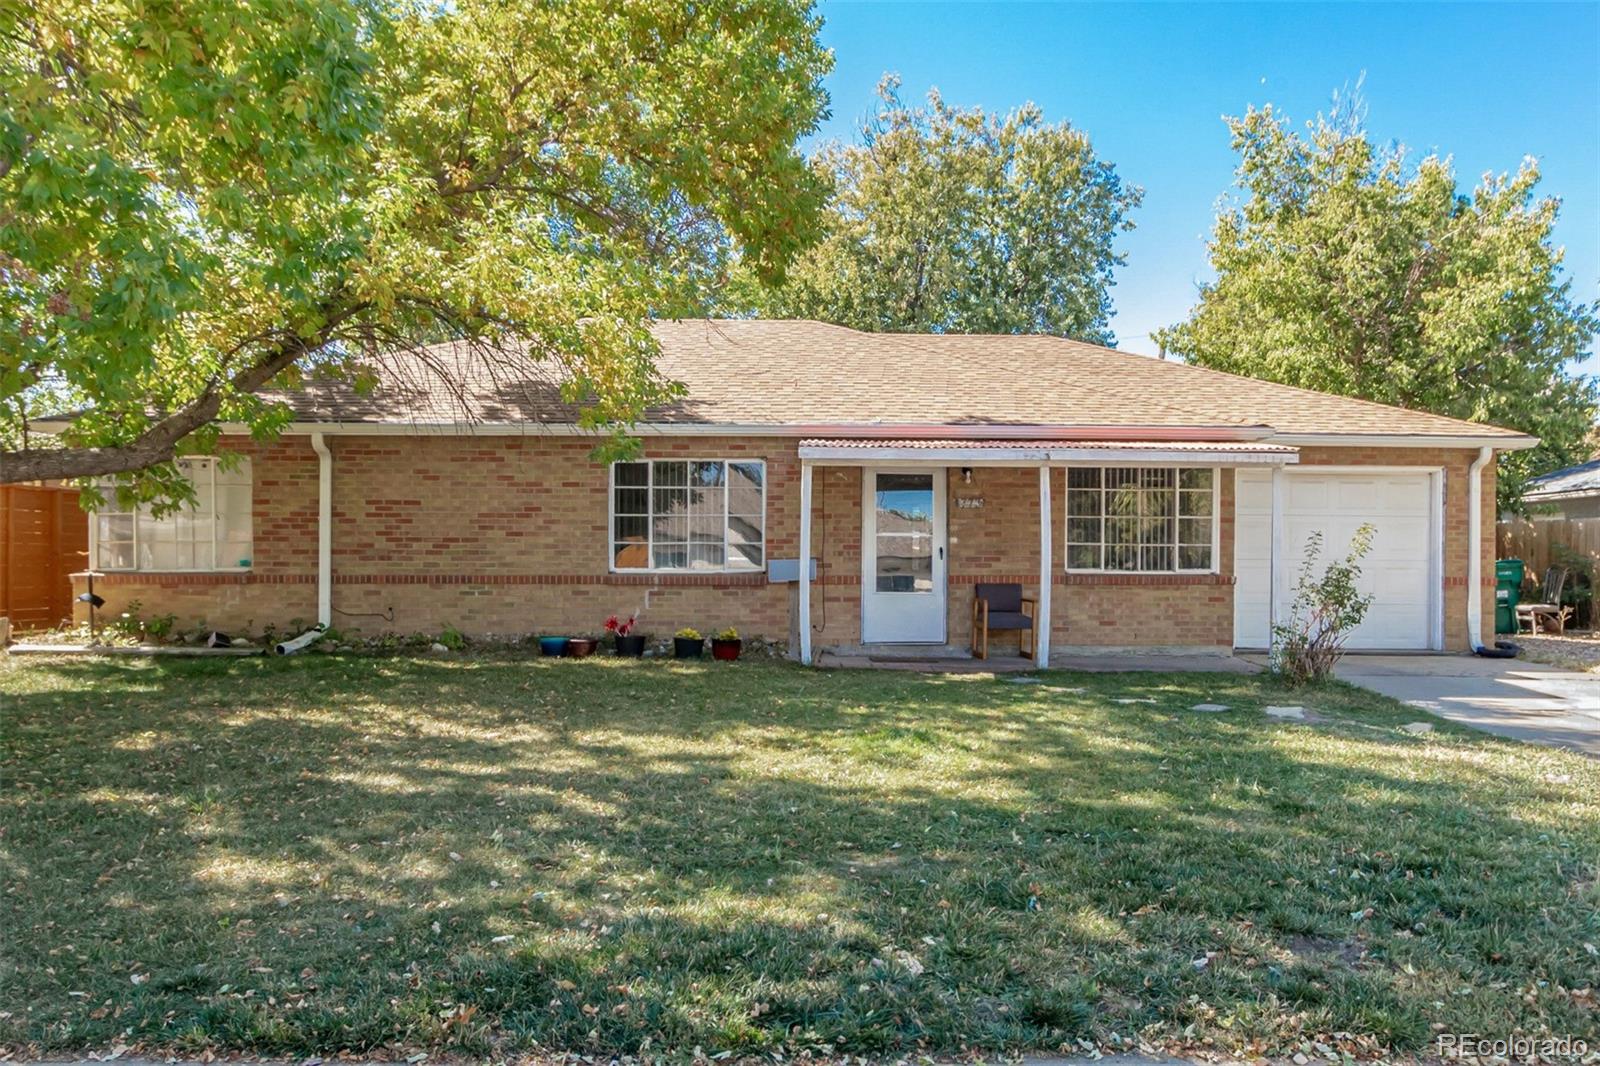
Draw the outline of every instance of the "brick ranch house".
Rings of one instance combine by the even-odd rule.
[[[1319,529],[1332,555],[1364,521],[1377,528],[1362,580],[1377,597],[1351,648],[1464,651],[1492,630],[1494,452],[1536,443],[1513,431],[1228,375],[1052,337],[867,334],[810,321],[692,321],[658,322],[662,372],[687,386],[683,398],[647,414],[640,460],[607,466],[590,458],[594,441],[548,382],[485,373],[456,348],[435,349],[469,384],[450,398],[419,369],[361,396],[342,384],[317,383],[285,394],[294,424],[271,444],[230,435],[224,446],[246,458],[235,470],[190,459],[199,508],[171,518],[103,511],[90,520],[96,588],[114,612],[129,607],[241,632],[320,619],[348,632],[597,633],[606,615],[639,611],[641,630],[662,638],[684,624],[785,641],[795,656],[896,644],[966,649],[976,582],[1020,581],[1046,618],[1037,657],[1065,650],[1226,651],[1267,646],[1272,622],[1285,614],[1306,538]]]

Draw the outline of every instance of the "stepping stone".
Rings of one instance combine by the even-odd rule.
[[[1307,717],[1304,706],[1292,705],[1286,706],[1266,706],[1265,713],[1269,716],[1282,719],[1303,720]]]
[[[1214,703],[1199,703],[1189,708],[1193,711],[1208,713],[1218,713],[1227,711],[1231,709],[1229,705]]]
[[[1158,702],[1155,698],[1149,697],[1138,697],[1134,698],[1114,698],[1112,702],[1120,704],[1154,704]]]
[[[1040,683],[1043,679],[1035,676],[1023,675],[1015,675],[1004,678],[1008,683],[1017,684],[1035,684]]]
[[[1406,732],[1415,735],[1427,734],[1433,731],[1433,723],[1418,721],[1407,723],[1401,727]]]

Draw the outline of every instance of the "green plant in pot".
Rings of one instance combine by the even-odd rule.
[[[738,659],[742,649],[742,642],[736,629],[730,626],[714,635],[712,639],[713,658],[720,661],[733,661]]]
[[[674,657],[678,659],[701,658],[704,650],[704,638],[700,632],[690,627],[685,627],[674,633]]]

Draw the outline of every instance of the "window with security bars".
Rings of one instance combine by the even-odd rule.
[[[612,471],[611,566],[616,571],[747,571],[764,569],[765,464],[761,461],[711,460],[654,460],[614,463]]]
[[[1135,467],[1075,467],[1067,469],[1066,520],[1068,570],[1096,572],[1216,572],[1216,491],[1218,472],[1211,468]]]

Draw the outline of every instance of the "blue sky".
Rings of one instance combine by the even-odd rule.
[[[1382,141],[1397,141],[1417,152],[1453,155],[1459,183],[1471,187],[1484,171],[1513,171],[1526,154],[1540,159],[1543,191],[1564,201],[1557,233],[1576,295],[1585,300],[1600,298],[1600,3],[1099,4],[861,3],[822,2],[823,41],[835,51],[836,66],[828,81],[833,113],[822,134],[846,137],[872,105],[874,86],[885,72],[899,73],[908,100],[936,85],[950,103],[1003,111],[1032,99],[1051,121],[1067,119],[1090,135],[1098,152],[1146,192],[1135,230],[1120,242],[1128,263],[1118,272],[1113,325],[1121,347],[1153,353],[1150,330],[1184,318],[1207,271],[1203,242],[1235,165],[1221,116],[1271,101],[1299,123],[1327,106],[1333,92],[1363,81],[1369,128]],[[1600,373],[1600,359],[1590,357],[1581,370]]]

